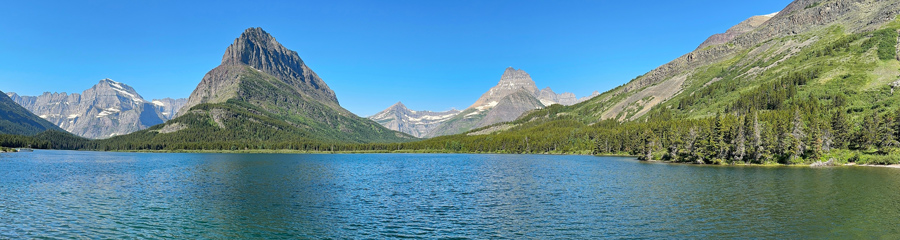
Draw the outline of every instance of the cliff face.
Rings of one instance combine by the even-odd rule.
[[[125,84],[108,79],[104,79],[91,88],[86,90],[80,94],[52,93],[47,92],[39,96],[20,96],[14,93],[7,94],[17,103],[31,112],[76,135],[88,138],[105,138],[118,135],[122,135],[141,130],[157,124],[160,124],[171,118],[165,114],[165,103],[157,101],[150,102],[145,100],[131,87]],[[173,104],[177,100],[172,100]],[[172,107],[167,108],[171,111]]]

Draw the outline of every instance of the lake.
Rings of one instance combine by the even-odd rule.
[[[0,154],[0,239],[60,238],[293,239],[301,238],[374,239],[394,238],[511,239],[678,238],[874,238],[900,239],[900,169],[857,167],[813,168],[801,167],[732,167],[647,163],[624,157],[526,155],[405,154],[200,154],[174,153],[116,153],[36,150],[32,153]]]

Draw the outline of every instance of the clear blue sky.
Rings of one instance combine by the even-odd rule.
[[[581,97],[595,91],[606,91],[694,49],[710,35],[721,32],[749,17],[779,11],[791,2],[786,0],[729,1],[713,0],[653,1],[348,1],[244,1],[16,1],[4,2],[0,14],[0,90],[38,96],[42,92],[81,92],[106,77],[131,85],[145,98],[188,97],[205,73],[219,64],[226,47],[248,27],[262,27],[288,48],[297,51],[301,57],[336,92],[342,106],[361,116],[371,115],[399,101],[416,110],[444,110],[467,107],[497,82],[506,67],[520,68],[530,73],[539,88],[550,87],[557,92],[572,92]]]

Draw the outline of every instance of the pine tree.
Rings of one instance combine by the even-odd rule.
[[[822,130],[820,125],[815,123],[810,123],[807,137],[805,141],[808,147],[807,151],[809,159],[815,160],[821,158],[822,154],[824,151],[824,146],[825,144],[822,135]]]
[[[710,152],[715,153],[715,159],[724,159],[726,158],[729,147],[726,141],[725,136],[727,132],[726,127],[725,118],[721,116],[721,114],[717,113],[714,124],[714,129],[711,142],[712,146],[710,146],[712,151]]]
[[[758,118],[758,113],[754,111],[753,127],[752,144],[753,148],[752,150],[754,154],[754,159],[757,163],[761,163],[761,159],[765,150],[763,146],[763,139],[761,133],[762,130]]]
[[[737,135],[733,141],[733,144],[735,149],[733,153],[733,158],[735,162],[739,162],[744,161],[745,156],[746,152],[745,142],[745,129],[742,123],[738,128]]]
[[[801,156],[806,150],[806,145],[804,142],[806,135],[803,128],[803,121],[799,111],[800,110],[795,108],[794,112],[794,117],[792,123],[793,127],[790,136],[790,141],[792,146],[790,147],[791,151],[789,155],[791,160],[795,160],[801,157]]]
[[[859,148],[866,150],[875,147],[879,144],[879,138],[880,118],[877,112],[873,112],[866,116],[862,122],[860,130],[857,135],[856,143],[860,145]]]
[[[840,109],[832,115],[831,124],[831,130],[832,128],[834,139],[833,137],[834,146],[838,148],[847,148],[852,135],[851,129],[848,123],[845,111]]]
[[[645,130],[645,131],[643,135],[643,154],[642,158],[649,161],[654,159],[653,158],[653,149],[657,144],[658,140],[656,136],[653,131],[649,130]]]
[[[696,148],[698,139],[699,139],[699,135],[698,131],[696,127],[691,127],[688,134],[685,135],[685,141],[686,159],[684,160],[692,161],[696,160],[700,158],[699,149]]]

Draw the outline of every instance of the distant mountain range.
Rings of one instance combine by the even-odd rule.
[[[374,115],[369,117],[370,118],[383,126],[393,130],[403,132],[419,138],[427,136],[431,131],[446,121],[452,118],[462,111],[454,109],[442,112],[420,111],[409,110],[404,104],[398,102],[387,109]]]
[[[514,120],[526,112],[531,110],[540,109],[553,104],[572,105],[585,101],[600,94],[595,91],[593,95],[577,99],[574,93],[565,93],[557,94],[548,87],[542,90],[538,90],[537,86],[528,73],[510,67],[505,70],[498,84],[486,92],[469,107],[462,111],[454,110],[443,112],[419,111],[408,110],[402,103],[396,104],[383,111],[373,115],[369,118],[390,129],[403,132],[414,136],[427,138],[462,133],[470,130],[495,124]]]
[[[52,93],[46,92],[39,96],[21,96],[12,92],[6,94],[14,101],[31,112],[67,131],[82,137],[97,139],[132,133],[162,123],[174,117],[176,111],[185,104],[186,99],[155,99],[151,101],[147,101],[131,87],[125,84],[108,79],[103,79],[97,84],[81,93]]]
[[[359,117],[341,107],[335,94],[321,78],[307,66],[297,53],[284,47],[272,36],[260,28],[248,28],[226,50],[220,65],[205,75],[174,119],[162,124],[124,136],[115,137],[102,143],[108,146],[126,148],[137,144],[154,148],[245,148],[276,144],[295,146],[302,143],[339,143],[401,142],[415,139],[409,135],[387,129],[371,120]]]

